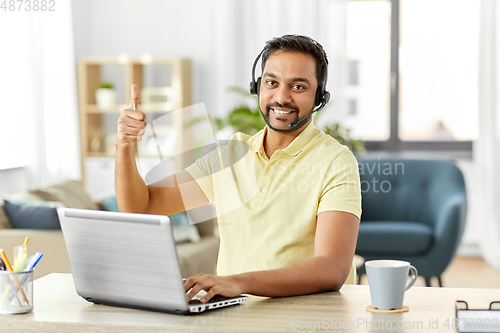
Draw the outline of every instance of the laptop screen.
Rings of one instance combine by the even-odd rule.
[[[187,304],[169,219],[165,216],[109,212],[63,208],[59,208],[58,213],[72,269],[75,284],[78,294],[89,301],[127,306],[141,307],[162,310],[187,310]]]

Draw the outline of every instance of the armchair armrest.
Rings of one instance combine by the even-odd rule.
[[[432,259],[427,261],[427,265],[434,267],[433,271],[438,272],[437,276],[439,276],[452,260],[459,245],[464,229],[466,213],[466,194],[462,192],[449,197],[440,204],[441,208],[438,213],[434,231],[434,245],[429,253],[425,254],[427,258]]]
[[[445,201],[440,204],[440,208],[437,214],[435,226],[435,237],[441,239],[453,233],[460,239],[464,230],[467,206],[467,202],[465,193],[458,193],[449,197]]]

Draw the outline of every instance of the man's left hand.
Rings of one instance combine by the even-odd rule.
[[[238,297],[242,292],[241,281],[234,276],[218,276],[207,274],[198,274],[189,278],[184,281],[185,290],[187,292],[187,301],[189,302],[193,296],[203,289],[208,293],[199,301],[204,303],[211,299],[215,295],[219,295],[227,297]]]

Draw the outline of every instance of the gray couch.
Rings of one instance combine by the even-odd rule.
[[[22,244],[26,236],[30,237],[28,248],[28,255],[40,252],[44,254],[43,258],[36,267],[34,277],[38,278],[53,272],[64,273],[71,273],[71,268],[61,230],[49,230],[17,229],[13,228],[3,208],[3,200],[0,200],[0,245],[9,257],[12,257],[13,246]],[[186,242],[177,244],[177,250],[182,276],[187,277],[200,273],[214,274],[220,241],[216,235],[216,219],[196,224],[202,240],[196,243]],[[1,199],[17,201],[55,201],[61,206],[73,208],[105,210],[102,203],[92,201],[78,181],[69,180],[64,182],[15,194],[3,195]]]

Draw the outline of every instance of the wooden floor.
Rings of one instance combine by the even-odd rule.
[[[500,288],[500,269],[493,268],[480,257],[455,257],[455,258],[442,276],[443,287],[468,288]],[[425,286],[424,279],[419,277],[414,286]],[[367,279],[365,274],[361,279],[361,284],[367,284]],[[438,281],[434,278],[432,281],[432,286],[438,286]]]

